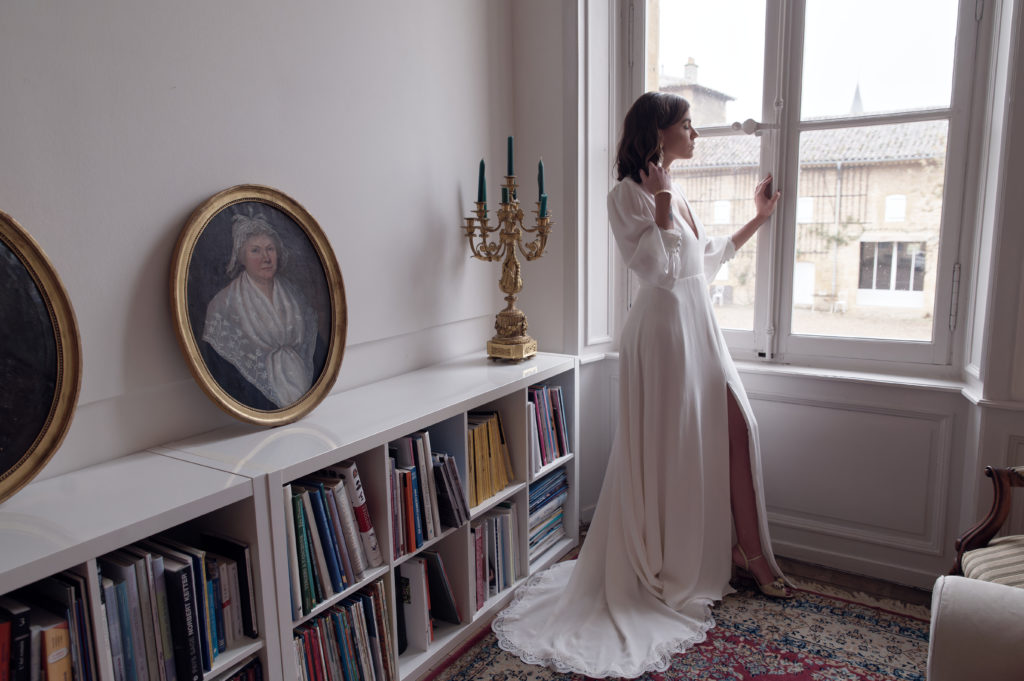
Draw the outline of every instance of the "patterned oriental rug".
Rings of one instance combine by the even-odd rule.
[[[675,657],[668,671],[640,676],[644,681],[706,680],[711,681],[745,681],[751,679],[774,681],[925,681],[929,626],[927,607],[876,597],[801,578],[792,578],[799,588],[796,598],[785,602],[767,599],[749,584],[733,582],[739,589],[714,608],[716,627],[709,632],[706,641]],[[498,647],[494,636],[488,627],[426,677],[424,681],[585,681],[588,677],[562,673],[526,664]]]

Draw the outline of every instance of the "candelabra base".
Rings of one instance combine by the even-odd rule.
[[[503,338],[495,337],[487,342],[487,351],[490,358],[498,360],[517,362],[527,359],[537,353],[537,341],[527,335],[514,338]]]

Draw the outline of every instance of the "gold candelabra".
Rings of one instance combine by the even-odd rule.
[[[464,227],[473,257],[485,261],[502,261],[502,272],[498,286],[505,295],[506,307],[497,313],[495,323],[496,334],[487,343],[487,354],[494,359],[518,362],[537,353],[537,342],[527,334],[528,324],[526,314],[516,306],[517,297],[524,286],[517,251],[528,261],[542,257],[553,221],[546,207],[547,196],[542,194],[536,210],[537,220],[533,228],[523,226],[524,212],[518,201],[516,175],[505,175],[505,182],[502,189],[503,199],[497,212],[497,224],[490,227],[486,201],[476,201],[475,217],[466,217]],[[524,242],[524,234],[534,235],[529,242]]]

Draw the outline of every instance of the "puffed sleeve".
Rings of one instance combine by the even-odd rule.
[[[709,237],[706,243],[704,257],[704,270],[706,279],[708,283],[712,282],[715,278],[722,265],[730,260],[734,257],[736,251],[735,246],[730,236]]]
[[[611,228],[620,252],[628,268],[633,271],[647,284],[669,289],[681,271],[680,249],[681,233],[677,227],[662,231],[655,222],[653,201],[634,181],[626,179],[613,188],[608,197],[608,209]]]

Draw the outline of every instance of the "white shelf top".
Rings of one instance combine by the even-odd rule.
[[[572,369],[576,361],[573,356],[541,353],[521,363],[505,364],[491,361],[482,352],[469,355],[329,396],[312,412],[298,422],[271,429],[242,424],[232,425],[155,449],[173,456],[252,477],[280,471],[284,480],[290,479],[449,418],[469,408]]]
[[[42,576],[54,573],[252,495],[252,481],[247,478],[190,464],[149,452],[143,452],[29,484],[0,505],[0,595],[33,582]]]

